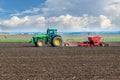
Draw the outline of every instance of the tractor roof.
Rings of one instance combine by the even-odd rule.
[[[53,28],[49,28],[46,30],[58,30],[54,28]]]

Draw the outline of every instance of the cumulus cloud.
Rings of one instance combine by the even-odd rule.
[[[106,15],[107,12],[107,14],[120,15],[120,0],[91,0],[93,1],[89,0],[46,0],[44,8],[43,9],[42,8],[44,15],[49,16],[58,16],[68,14],[75,16],[82,16],[84,14],[88,14],[92,16]]]
[[[45,26],[45,18],[40,16],[38,17],[39,16],[35,16],[31,17],[33,16],[29,17],[31,16],[26,16],[22,18],[16,17],[18,16],[13,16],[11,19],[7,20],[0,21],[0,27],[2,31],[41,31]]]
[[[27,16],[22,18],[15,16],[14,15],[11,19],[7,20],[0,21],[0,26],[1,30],[7,31],[8,30],[17,31],[21,31],[19,30],[24,31],[22,30],[27,31],[43,31],[43,30],[45,31],[48,27],[52,28],[56,28],[60,31],[65,31],[63,32],[70,31],[102,31],[100,30],[105,31],[114,30],[116,29],[116,25],[115,27],[111,22],[111,20],[107,17],[103,15],[97,16],[97,17],[86,15],[88,14],[84,14],[83,16],[76,17],[68,14],[67,15],[63,15],[56,17],[52,17],[46,18],[42,16]]]
[[[44,14],[44,15],[49,16],[58,16],[66,14],[69,14],[75,16],[80,16],[84,14],[95,15],[100,15],[103,11],[104,0],[91,0],[93,1],[89,0],[46,0],[45,5],[46,6],[42,9]]]
[[[66,17],[67,20],[68,18],[69,26],[73,26],[74,25],[73,29],[74,28],[77,29],[77,30],[81,28],[80,26],[82,26],[83,26],[84,30],[90,30],[92,27],[92,30],[102,30],[100,31],[107,30],[105,31],[110,30],[120,30],[119,25],[120,27],[120,17],[119,19],[120,15],[120,0],[91,0],[93,1],[87,0],[63,0],[65,1],[61,0],[46,0],[45,7],[43,8],[43,12],[45,16],[51,17],[52,15],[52,17],[57,16],[58,20],[61,16],[65,16],[66,14],[70,14],[72,16],[72,20],[73,20],[75,18],[79,19],[82,18],[84,19],[80,20],[79,20],[76,21],[75,22],[71,21],[71,18]],[[90,16],[86,17],[81,16],[85,14],[87,14]],[[80,21],[81,22],[84,21],[81,25]],[[80,27],[74,27],[77,26],[78,26]],[[80,22],[78,23],[77,22],[78,21]],[[60,23],[62,24],[61,21]],[[67,24],[66,26],[68,26]],[[63,20],[64,22],[64,19]],[[90,23],[91,22],[93,23]]]
[[[11,14],[11,18],[7,20],[1,20],[0,23],[0,29],[3,31],[8,31],[6,30],[13,31],[20,31],[18,30],[25,31],[42,31],[48,28],[48,27],[60,29],[58,30],[63,31],[113,31],[120,30],[120,0],[82,0],[46,0],[46,1],[42,7],[38,8],[38,7],[30,9],[15,13],[16,14]],[[0,13],[4,11],[1,7],[0,9]],[[33,16],[30,16],[30,14],[33,14]],[[39,13],[40,15],[37,14]],[[21,16],[23,17],[20,17]]]
[[[106,1],[106,5],[104,7],[104,12],[109,18],[110,19],[112,24],[114,24],[114,27],[115,25],[118,29],[119,31],[120,29],[120,0],[108,0],[110,1]]]
[[[3,31],[8,31],[6,30],[15,31],[42,31],[47,29],[48,27],[60,29],[58,30],[63,31],[113,31],[120,30],[120,0],[82,0],[46,0],[46,1],[43,7],[38,8],[34,8],[16,13],[11,15],[11,18],[7,20],[1,20],[0,23],[0,29]],[[0,8],[0,12],[2,12],[4,10]],[[31,17],[30,14],[33,14]],[[37,14],[40,13],[40,15]],[[19,16],[23,15],[22,16],[22,17]]]
[[[94,22],[94,20],[91,20],[95,17],[89,17],[86,15],[81,16],[83,17],[77,17],[69,15],[62,15],[58,17],[52,17],[48,19],[47,18],[47,22],[50,22],[46,24],[50,25],[49,24],[49,23],[53,25],[54,26],[59,26],[56,28],[58,28],[63,31],[87,31],[88,27],[88,25]]]
[[[108,29],[112,27],[113,25],[111,23],[110,19],[109,19],[105,16],[104,15],[100,15],[101,24],[101,28],[104,29]]]
[[[118,16],[120,15],[120,0],[111,0],[107,1],[105,6],[104,9],[108,14]]]

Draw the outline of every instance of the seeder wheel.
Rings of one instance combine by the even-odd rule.
[[[103,43],[99,45],[102,47],[106,47],[110,45],[108,44]]]
[[[65,47],[69,47],[70,45],[67,43],[64,44]]]

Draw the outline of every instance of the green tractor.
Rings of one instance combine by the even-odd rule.
[[[33,38],[30,42],[30,43],[35,44],[36,47],[40,47],[50,44],[54,47],[59,47],[63,45],[63,40],[61,36],[59,35],[57,35],[57,29],[47,29],[47,34],[42,34],[34,36],[33,37]]]

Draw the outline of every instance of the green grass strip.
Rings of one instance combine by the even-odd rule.
[[[0,42],[29,42],[31,40],[29,39],[0,39]],[[105,41],[103,42],[120,42],[120,38],[105,38],[101,40]],[[86,40],[76,39],[63,39],[64,41],[73,42],[80,42],[87,41],[87,38]]]
[[[31,40],[27,39],[0,39],[0,42],[29,42]]]
[[[108,42],[120,42],[120,38],[104,38],[103,41]]]

